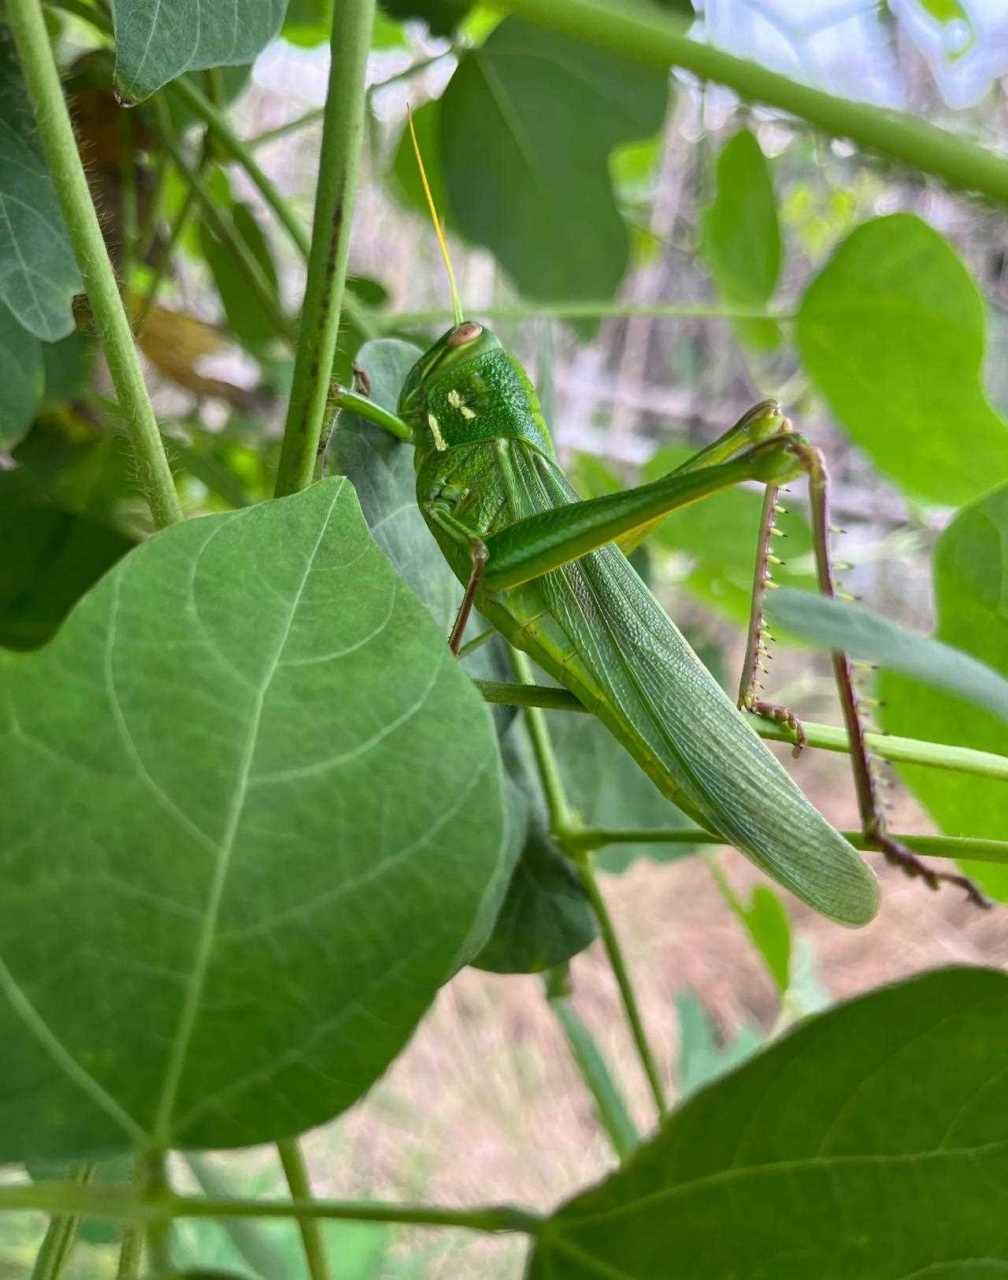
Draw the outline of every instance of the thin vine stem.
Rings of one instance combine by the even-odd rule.
[[[1008,757],[976,749],[869,732],[865,737],[872,754],[896,763],[910,763],[958,772],[976,774],[1008,781]],[[517,684],[479,680],[474,680],[485,701],[525,707],[530,706],[586,714],[589,710],[568,690],[525,682]],[[845,728],[803,720],[808,746],[841,753],[849,752],[848,737]],[[763,739],[792,743],[794,737],[786,728],[753,716],[752,726]]]
[[[689,826],[678,828],[580,828],[568,837],[568,843],[578,849],[597,850],[611,845],[628,843],[699,844],[724,845],[726,840],[701,828]],[[1008,863],[1008,841],[978,837],[916,835],[902,833],[892,836],[916,852],[926,856],[1003,863]],[[840,833],[855,847],[867,852],[877,852],[860,831],[846,830]]]
[[[294,372],[275,491],[278,497],[306,488],[315,471],[343,302],[357,170],[364,129],[364,89],[375,7],[375,0],[359,0],[355,3],[334,6],[330,44],[331,62],[324,116],[312,241]]]
[[[730,87],[744,100],[762,103],[799,117],[832,136],[849,139],[863,149],[883,154],[957,188],[977,191],[1001,203],[1008,203],[1008,160],[960,136],[904,113],[840,97],[798,82],[758,64],[683,35],[683,26],[654,5],[638,4],[631,0],[499,0],[500,6],[542,26],[661,69],[676,65],[701,79]]]
[[[85,1187],[71,1181],[57,1180],[0,1186],[0,1213],[34,1210],[50,1213],[75,1213],[104,1220],[120,1220],[164,1224],[178,1218],[277,1218],[379,1222],[436,1227],[456,1227],[480,1232],[537,1234],[543,1221],[542,1215],[511,1205],[495,1205],[466,1209],[447,1208],[419,1204],[321,1199],[303,1200],[178,1195],[163,1190],[150,1198],[139,1197],[127,1188]]]
[[[656,1060],[647,1037],[637,998],[614,925],[598,885],[592,864],[591,850],[578,847],[576,842],[580,824],[567,802],[556,757],[542,710],[534,706],[526,706],[527,725],[550,815],[551,835],[570,857],[596,917],[604,950],[618,987],[632,1037],[659,1114],[663,1115],[667,1108],[664,1091]],[[532,680],[532,667],[526,654],[512,647],[510,651],[513,668],[521,683],[527,686]]]
[[[313,1198],[309,1175],[300,1144],[296,1138],[277,1141],[277,1149],[292,1201],[311,1202]],[[297,1219],[310,1280],[331,1280],[332,1273],[318,1219],[302,1216]]]
[[[133,337],[85,177],[48,36],[40,0],[19,0],[6,8],[6,17],[14,36],[45,153],[123,415],[123,419],[135,453],[139,481],[149,503],[155,523],[161,528],[181,519],[181,509],[152,405],[145,385]]]

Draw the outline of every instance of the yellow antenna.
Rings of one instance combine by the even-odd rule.
[[[460,298],[446,240],[443,223],[438,215],[424,165],[415,130],[411,107],[407,105],[408,125],[423,187],[438,243],[447,271],[454,315],[456,325],[462,324],[464,319]]]

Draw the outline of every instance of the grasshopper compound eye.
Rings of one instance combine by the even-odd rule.
[[[473,341],[483,334],[483,328],[480,324],[470,321],[458,325],[450,334],[447,339],[446,345],[450,347],[457,347],[465,345]]]

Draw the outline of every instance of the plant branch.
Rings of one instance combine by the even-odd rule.
[[[45,153],[105,354],[136,460],[139,478],[156,524],[161,528],[181,519],[181,510],[157,422],[142,375],[138,355],[82,167],[39,0],[21,0],[6,7],[6,17],[14,35]]]
[[[589,850],[576,846],[580,824],[568,804],[560,775],[559,767],[541,708],[526,704],[525,709],[529,733],[550,816],[551,833],[560,846],[570,857],[596,917],[604,949],[618,986],[632,1037],[659,1114],[665,1114],[666,1102],[659,1071],[646,1034],[636,995],[615,929],[597,882]],[[529,687],[533,675],[529,659],[522,651],[509,646],[513,669],[524,687]]]
[[[699,827],[679,827],[674,828],[580,828],[568,837],[568,845],[577,850],[596,850],[610,845],[628,843],[698,844],[725,845],[724,837],[715,835]],[[953,836],[930,836],[899,834],[892,837],[917,852],[926,856],[1004,863],[1008,863],[1008,840]],[[840,833],[856,848],[869,852],[878,852],[860,831],[847,830]]]
[[[959,772],[977,774],[1008,781],[1008,757],[976,749],[868,732],[866,742],[873,754],[893,762],[916,764]],[[565,689],[524,682],[519,684],[474,680],[485,700],[489,702],[591,714],[575,696]],[[802,721],[809,746],[836,752],[847,752],[849,748],[846,730],[840,727],[812,722]],[[793,743],[793,736],[789,730],[755,716],[752,722],[755,730],[763,739]]]
[[[949,186],[976,191],[999,202],[1008,203],[1008,160],[961,137],[904,113],[842,98],[797,82],[763,66],[685,36],[681,24],[654,6],[645,6],[629,0],[496,0],[497,4],[540,25],[642,62],[664,68],[675,66],[734,90],[743,99],[774,107],[801,118],[830,135],[851,140],[861,148],[884,155],[945,182]]]
[[[73,1213],[106,1220],[126,1220],[150,1224],[180,1218],[279,1218],[383,1222],[436,1227],[455,1227],[488,1233],[509,1232],[536,1234],[543,1220],[538,1214],[509,1205],[494,1205],[465,1210],[422,1205],[321,1199],[306,1201],[190,1196],[162,1192],[149,1199],[139,1198],[128,1190],[105,1187],[85,1187],[71,1181],[42,1181],[33,1183],[0,1186],[0,1212],[39,1211],[53,1213]]]
[[[280,1140],[276,1145],[292,1200],[302,1202],[313,1201],[309,1175],[298,1139]],[[302,1216],[297,1219],[310,1280],[329,1280],[332,1274],[318,1220]]]
[[[296,492],[310,484],[316,464],[343,302],[353,206],[364,123],[364,93],[375,0],[360,0],[353,4],[337,4],[333,10],[331,38],[331,63],[324,118],[311,248],[294,373],[276,485],[277,497]]]
[[[736,319],[770,319],[779,323],[793,321],[794,313],[770,311],[766,309],[696,303],[671,304],[659,303],[650,304],[605,300],[581,302],[540,302],[528,300],[513,304],[493,306],[478,310],[479,317],[494,321],[521,321],[533,317],[564,319],[642,317]],[[453,314],[451,307],[435,307],[424,310],[381,317],[383,327],[399,329],[432,324],[451,319]]]

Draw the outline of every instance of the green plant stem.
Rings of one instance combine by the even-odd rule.
[[[359,0],[354,4],[336,5],[333,10],[330,71],[325,108],[311,249],[292,386],[276,484],[277,497],[306,488],[314,475],[328,396],[344,291],[357,172],[364,125],[364,87],[375,5],[373,0]]]
[[[0,1213],[34,1210],[51,1213],[74,1213],[99,1219],[165,1223],[176,1218],[279,1218],[383,1222],[436,1227],[455,1227],[481,1232],[516,1232],[536,1235],[543,1220],[539,1214],[504,1204],[468,1209],[456,1209],[422,1205],[321,1199],[307,1201],[188,1196],[164,1192],[148,1200],[124,1190],[106,1187],[85,1187],[70,1181],[44,1181],[0,1187]]]
[[[124,1226],[116,1273],[116,1280],[138,1280],[143,1251],[143,1234],[141,1228],[134,1223],[128,1221]]]
[[[564,965],[549,971],[544,977],[547,1000],[559,1023],[580,1073],[593,1098],[600,1122],[606,1131],[619,1158],[623,1161],[639,1143],[639,1136],[622,1097],[614,1082],[606,1062],[593,1036],[578,1014],[570,998],[568,967]]]
[[[229,254],[242,275],[256,302],[268,319],[276,335],[292,346],[294,341],[291,323],[281,310],[279,300],[256,258],[235,228],[233,221],[224,215],[204,181],[200,162],[195,167],[188,164],[177,143],[165,135],[161,140],[178,173],[188,187],[187,198],[191,195],[200,208],[204,223],[218,239]]]
[[[559,771],[559,767],[542,711],[538,707],[527,704],[525,708],[527,726],[550,818],[551,831],[561,841],[578,826],[577,820],[568,804]],[[524,686],[528,686],[532,680],[533,673],[530,661],[522,651],[509,646],[511,662],[516,675]]]
[[[615,929],[597,882],[591,860],[591,851],[578,847],[577,841],[580,824],[567,802],[556,757],[542,710],[527,704],[525,709],[530,737],[550,816],[551,833],[563,850],[569,854],[596,917],[604,949],[618,986],[631,1034],[660,1116],[666,1111],[666,1102],[658,1068],[646,1034],[636,995]],[[515,673],[524,686],[531,684],[533,672],[528,657],[520,650],[510,646],[511,660]]]
[[[581,828],[568,838],[568,844],[579,850],[596,850],[614,844],[635,843],[694,844],[724,845],[724,838],[697,827],[675,828]],[[1008,841],[974,837],[917,835],[901,833],[891,836],[917,853],[927,856],[1002,863],[1008,863]],[[840,833],[855,847],[868,852],[876,852],[860,831],[846,830]]]
[[[58,196],[135,455],[139,479],[156,524],[161,528],[180,519],[182,514],[154,411],[147,393],[129,323],[87,185],[53,57],[39,0],[19,0],[6,8],[6,17],[14,36],[42,142]]]
[[[1008,781],[1008,757],[976,749],[868,732],[866,742],[872,754],[897,763],[908,763],[985,776]],[[526,707],[530,706],[588,714],[588,710],[568,690],[525,682],[518,684],[480,680],[474,680],[485,701]],[[808,746],[841,753],[849,752],[848,736],[844,728],[803,720]],[[766,740],[793,743],[793,737],[787,729],[755,716],[751,722],[757,733]]]
[[[659,1115],[663,1116],[667,1109],[667,1103],[659,1069],[644,1027],[643,1020],[615,928],[597,881],[592,861],[592,850],[577,847],[577,833],[569,833],[564,846],[569,850],[580,881],[590,902],[597,919],[604,948],[618,986],[633,1039]]]
[[[283,227],[302,258],[309,260],[310,244],[306,230],[287,201],[256,161],[249,146],[234,133],[226,117],[188,77],[180,76],[168,86],[168,92],[185,105],[193,115],[203,122],[219,147],[221,153],[229,156],[240,165]]]
[[[312,108],[312,109],[285,123],[257,134],[250,138],[245,142],[246,147],[256,149],[288,136],[322,120],[324,113],[324,108]]]
[[[523,321],[533,317],[562,319],[642,317],[736,319],[767,319],[787,323],[795,318],[794,313],[776,312],[765,309],[697,303],[669,304],[662,303],[644,304],[600,300],[583,302],[544,302],[528,301],[479,309],[477,315],[489,321]],[[399,329],[428,325],[452,319],[453,313],[451,307],[435,307],[429,309],[380,318],[384,327]]]
[[[77,1214],[60,1214],[51,1218],[31,1274],[31,1280],[58,1280],[63,1273],[75,1241],[80,1219]],[[89,1183],[94,1173],[94,1164],[81,1164],[74,1174],[74,1182],[81,1186]]]
[[[302,1202],[311,1202],[313,1198],[309,1176],[300,1144],[296,1138],[277,1142],[277,1149],[292,1200]],[[331,1271],[318,1219],[299,1217],[298,1222],[310,1280],[330,1280]]]
[[[976,191],[1000,202],[1008,202],[1008,160],[961,137],[907,114],[839,97],[797,82],[768,68],[684,36],[682,25],[656,7],[621,0],[496,0],[498,6],[560,33],[658,67],[681,67],[702,79],[729,87],[745,100],[762,103],[800,117],[833,136],[849,139],[865,150],[881,153],[954,187]]]

